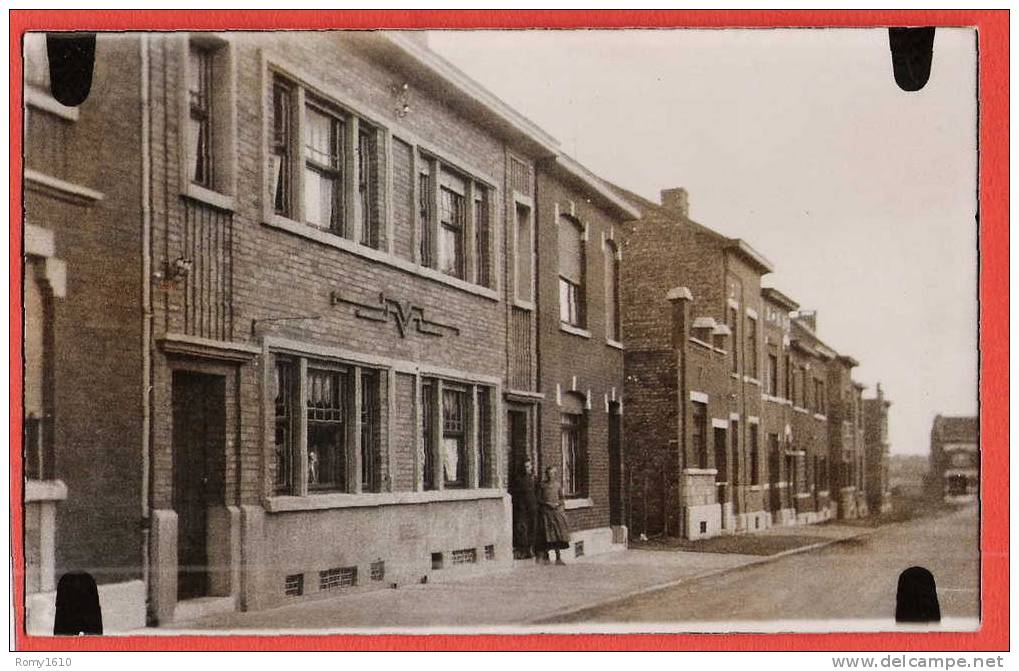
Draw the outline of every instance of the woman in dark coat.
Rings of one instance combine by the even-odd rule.
[[[534,536],[538,507],[535,488],[535,482],[532,463],[530,459],[526,459],[515,472],[511,490],[513,513],[513,541],[515,558],[529,558],[533,556]]]
[[[545,478],[539,483],[537,494],[539,507],[537,519],[536,550],[543,553],[544,563],[549,563],[548,550],[555,550],[556,565],[564,565],[561,558],[560,551],[569,547],[570,538],[568,524],[565,515],[561,483],[557,476],[557,471],[554,466],[550,466],[545,469]]]

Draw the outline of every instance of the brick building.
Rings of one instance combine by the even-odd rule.
[[[26,424],[31,454],[40,456],[27,490],[36,563],[28,626],[45,631],[54,574],[74,568],[98,572],[106,620],[124,626],[181,621],[216,610],[259,609],[354,590],[509,568],[512,558],[509,471],[526,454],[561,469],[577,555],[620,547],[627,537],[622,506],[621,427],[623,388],[619,306],[620,226],[640,213],[558,149],[556,141],[411,37],[396,33],[174,34],[98,36],[93,92],[81,108],[63,109],[39,91],[27,99],[27,271],[28,338]],[[107,595],[124,592],[123,609]]]
[[[930,465],[928,476],[928,486],[932,497],[948,503],[968,503],[978,500],[979,492],[980,449],[979,444],[979,419],[975,417],[953,417],[937,415],[934,420],[931,432]]]
[[[885,396],[882,385],[877,383],[874,398],[863,398],[866,485],[868,508],[873,513],[886,513],[892,509],[891,490],[889,478],[889,457],[890,449],[888,425],[888,416],[891,403]]]
[[[772,522],[762,416],[762,386],[765,374],[760,277],[772,271],[770,263],[744,241],[723,236],[689,219],[686,191],[680,188],[663,191],[661,205],[631,196],[641,209],[643,217],[625,228],[621,289],[626,350],[626,373],[624,431],[631,448],[627,455],[630,470],[632,526],[644,533],[662,533],[693,538],[760,529]]]
[[[24,136],[24,343],[25,589],[29,631],[52,633],[56,581],[66,571],[87,570],[96,579],[107,630],[145,625],[144,530],[146,481],[143,477],[146,411],[142,398],[146,383],[141,297],[143,284],[142,231],[139,222],[142,185],[137,177],[142,160],[138,80],[119,73],[138,73],[141,56],[137,41],[99,41],[91,95],[81,106],[65,107],[51,95],[45,38],[32,34],[25,39]]]

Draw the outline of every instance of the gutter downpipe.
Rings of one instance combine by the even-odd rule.
[[[141,206],[142,298],[142,420],[141,453],[142,475],[141,481],[142,573],[146,596],[146,612],[151,601],[149,593],[150,583],[149,551],[151,527],[149,498],[150,492],[150,452],[152,375],[151,362],[152,314],[151,231],[150,134],[149,104],[151,84],[149,74],[149,36],[143,33],[140,37],[140,96],[139,101],[141,121]]]

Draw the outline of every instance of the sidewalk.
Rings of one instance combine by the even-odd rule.
[[[765,556],[746,554],[631,549],[576,560],[565,566],[541,566],[521,561],[512,571],[453,582],[433,583],[360,593],[258,612],[222,614],[146,632],[159,634],[206,633],[241,630],[246,633],[265,632],[330,631],[372,628],[393,631],[420,628],[415,634],[461,627],[501,627],[526,625],[586,609],[637,594],[654,591],[680,583],[801,552],[870,533],[875,530],[827,524],[822,527],[791,527],[763,533],[793,533],[799,537],[812,537],[817,542],[802,544],[792,549]]]

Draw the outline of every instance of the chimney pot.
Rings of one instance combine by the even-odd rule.
[[[677,213],[686,218],[689,212],[689,202],[688,193],[685,188],[677,187],[678,188],[663,189],[660,193],[661,205],[665,208]]]

